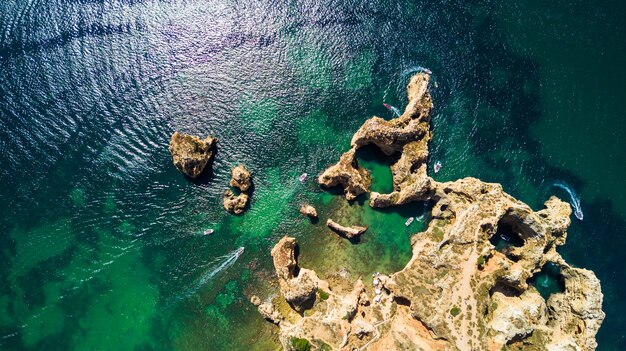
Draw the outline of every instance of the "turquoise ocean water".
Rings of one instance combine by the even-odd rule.
[[[364,198],[350,205],[335,193],[321,191],[313,179],[347,149],[352,135],[368,116],[393,117],[382,102],[403,108],[406,79],[418,65],[433,70],[433,128],[432,159],[444,164],[436,180],[452,180],[470,175],[502,184],[508,192],[537,209],[552,193],[569,200],[569,193],[553,184],[566,183],[580,200],[584,221],[573,219],[567,244],[559,251],[572,264],[594,270],[602,282],[606,319],[598,335],[599,350],[626,349],[626,276],[622,268],[626,228],[626,125],[624,113],[626,106],[626,25],[623,2],[543,1],[314,1],[4,0],[0,4],[0,243],[0,350],[276,350],[275,329],[257,314],[245,296],[270,294],[272,269],[269,249],[284,235],[296,236],[301,244],[301,264],[330,279],[340,274],[353,280],[376,271],[391,273],[403,267],[410,257],[409,236],[424,227],[428,216],[406,228],[405,219],[425,213],[421,202],[386,211],[372,211]],[[173,167],[167,145],[173,130],[220,138],[214,164],[200,180],[188,181]],[[228,185],[231,167],[243,162],[253,173],[256,186],[248,213],[232,217],[222,209],[220,195]],[[371,226],[358,245],[336,237],[321,223],[310,224],[296,212],[303,202],[314,203],[322,217]],[[381,155],[365,150],[359,158],[374,174],[374,190],[389,191],[391,175]],[[558,290],[548,271],[536,283]],[[238,259],[233,252],[242,245],[246,249]],[[303,184],[297,180],[303,171],[310,175]],[[201,235],[208,227],[216,230],[211,237]]]

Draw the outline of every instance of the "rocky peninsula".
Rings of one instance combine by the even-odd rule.
[[[430,112],[433,106],[429,90],[429,74],[419,73],[411,78],[407,88],[409,103],[400,117],[389,121],[376,117],[367,120],[354,135],[350,150],[341,156],[339,162],[322,173],[318,180],[323,187],[342,186],[347,201],[369,192],[371,177],[366,169],[359,167],[355,154],[360,147],[373,144],[389,156],[399,156],[391,168],[393,179],[393,192],[386,194],[370,192],[370,207],[386,207],[417,201],[427,201],[432,208],[431,219],[426,230],[411,237],[412,257],[404,269],[390,275],[377,275],[371,288],[359,279],[349,293],[341,293],[311,270],[298,267],[295,238],[285,237],[271,250],[280,287],[280,295],[261,304],[259,297],[254,299],[264,317],[279,326],[281,344],[287,350],[546,350],[595,350],[595,336],[604,318],[600,283],[592,271],[570,266],[556,250],[566,242],[571,212],[570,205],[553,196],[545,202],[545,208],[536,211],[503,191],[502,185],[483,182],[472,177],[450,182],[437,182],[427,174],[428,145],[431,139]],[[531,280],[548,264],[557,267],[564,289],[544,299]],[[493,243],[501,238],[508,242],[503,248]]]

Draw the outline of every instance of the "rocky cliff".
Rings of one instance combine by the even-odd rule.
[[[571,212],[570,206],[554,197],[547,200],[544,209],[536,211],[504,192],[499,184],[485,183],[473,177],[440,184],[428,176],[426,164],[430,139],[429,116],[432,104],[428,89],[429,75],[421,73],[412,77],[408,86],[409,103],[401,117],[388,121],[375,117],[366,121],[353,137],[350,150],[318,178],[322,186],[342,186],[348,201],[368,191],[371,181],[369,173],[358,165],[354,156],[358,148],[373,143],[387,155],[400,154],[392,167],[394,191],[388,194],[370,193],[370,205],[374,207],[392,206],[413,201],[428,201],[432,206],[432,218],[426,230],[413,236],[411,240],[413,256],[404,269],[389,276],[376,276],[373,287],[367,287],[359,280],[348,294],[335,293],[332,286],[312,271],[297,267],[294,238],[283,238],[272,251],[283,298],[289,302],[288,307],[282,306],[279,298],[258,307],[264,316],[279,325],[281,341],[285,349],[355,350],[595,350],[595,336],[604,318],[600,282],[591,271],[570,266],[557,252],[557,246],[565,245]],[[556,266],[563,289],[545,300],[532,283],[537,274],[548,265]]]

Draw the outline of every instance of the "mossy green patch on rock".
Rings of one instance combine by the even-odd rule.
[[[456,307],[451,308],[450,310],[450,314],[454,317],[455,317],[460,314],[461,311],[460,308],[459,308],[455,306]]]
[[[290,340],[290,344],[292,351],[310,351],[311,349],[311,345],[309,341],[307,339],[301,338],[292,337]]]

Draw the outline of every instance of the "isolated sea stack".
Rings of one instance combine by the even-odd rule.
[[[348,239],[353,239],[358,237],[365,232],[369,228],[366,226],[355,226],[357,225],[349,226],[345,226],[341,225],[329,218],[326,223],[329,228],[336,233]]]
[[[239,165],[231,170],[231,175],[230,186],[237,189],[240,193],[238,195],[230,189],[226,190],[223,195],[223,204],[225,209],[229,212],[236,214],[240,214],[244,212],[250,197],[249,193],[252,189],[252,177],[250,172],[243,165]]]
[[[430,114],[433,105],[428,88],[430,76],[421,72],[411,78],[408,88],[409,103],[401,117],[389,121],[376,117],[367,120],[353,137],[350,150],[318,178],[326,186],[342,185],[348,200],[369,191],[370,175],[356,163],[354,156],[358,148],[372,144],[397,160],[391,166],[394,190],[389,194],[370,193],[370,207],[394,206],[414,201],[432,202],[432,218],[426,230],[411,237],[412,258],[402,270],[393,274],[377,276],[371,289],[358,280],[350,293],[335,293],[329,283],[318,278],[314,271],[302,269],[309,278],[301,289],[308,299],[315,285],[321,298],[298,305],[296,309],[264,307],[280,327],[280,340],[286,351],[299,347],[327,350],[486,350],[490,351],[511,350],[591,351],[597,347],[595,337],[604,319],[600,282],[592,271],[570,266],[556,250],[566,242],[571,212],[569,204],[553,197],[547,200],[544,209],[536,211],[503,191],[502,186],[472,178],[440,183],[429,177],[427,171],[428,144],[431,139]],[[284,299],[292,299],[292,291],[301,291],[292,277],[298,269],[283,269],[296,266],[276,259],[276,251],[287,252],[282,256],[292,259],[288,254],[296,243],[285,237],[272,251]],[[547,265],[557,269],[563,289],[544,298],[533,284],[537,276]],[[282,307],[280,297],[272,301]]]
[[[299,209],[299,213],[310,218],[311,219],[317,219],[318,215],[316,210],[313,206],[306,204],[302,204]]]
[[[213,157],[213,148],[217,141],[216,138],[209,136],[204,139],[200,139],[199,137],[180,133],[177,131],[173,133],[170,141],[169,150],[172,155],[174,164],[179,171],[192,178],[198,177],[204,170]]]

